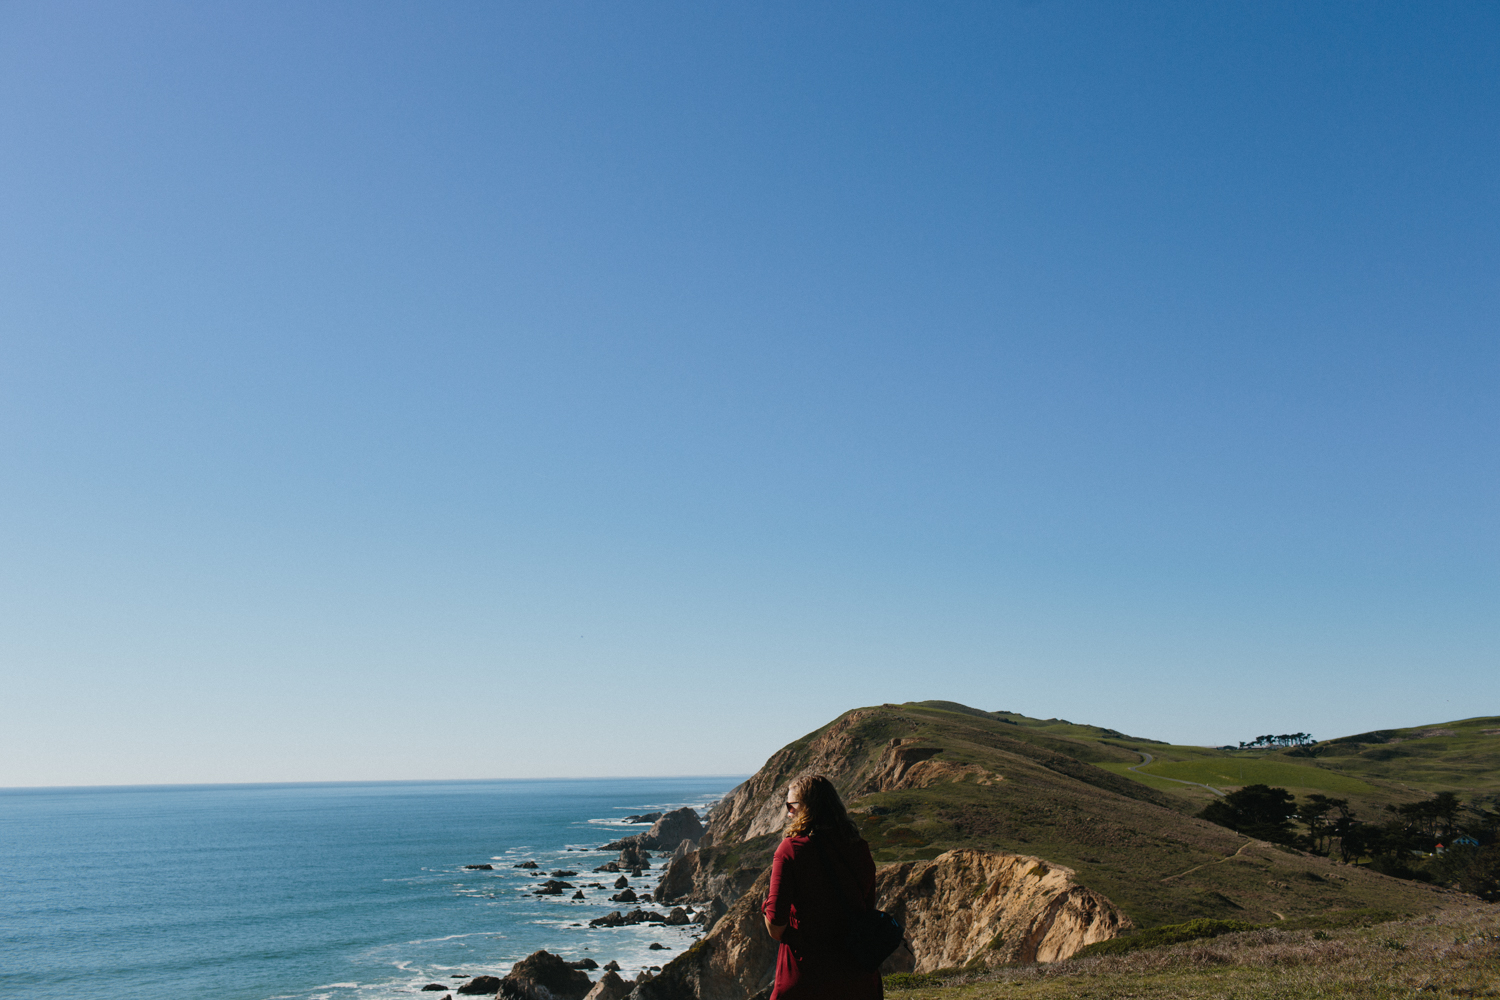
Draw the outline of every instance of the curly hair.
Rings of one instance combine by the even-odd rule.
[[[806,836],[826,832],[836,839],[848,841],[862,839],[857,826],[850,819],[836,789],[830,780],[821,775],[804,775],[794,780],[787,789],[789,799],[801,803],[798,811],[792,815],[785,829],[785,837]]]

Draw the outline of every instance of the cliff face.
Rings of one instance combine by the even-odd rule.
[[[1131,925],[1126,917],[1105,898],[1073,882],[1073,872],[1034,857],[955,849],[932,860],[886,866],[877,873],[878,904],[904,922],[918,971],[965,965],[986,967],[1021,961],[1055,961],[1071,955],[1086,944],[1112,937]],[[764,870],[700,942],[666,966],[661,975],[636,989],[637,1000],[746,1000],[772,981],[777,947],[765,929],[760,911],[768,886],[769,872]],[[898,955],[883,972],[914,968],[912,960]]]
[[[778,751],[756,773],[717,804],[710,814],[707,828],[711,843],[720,846],[778,832],[785,825],[784,791],[791,780],[800,774],[814,773],[826,775],[847,797],[851,777],[865,765],[872,749],[859,732],[859,724],[871,713],[853,710],[841,717],[804,744],[800,741]]]
[[[637,987],[632,997],[638,1000],[745,1000],[772,982],[778,944],[766,932],[760,909],[768,890],[770,873],[768,867],[715,923],[703,939],[668,964],[656,978]]]
[[[785,789],[797,775],[822,772],[837,786],[878,861],[880,904],[903,920],[914,948],[916,969],[1056,961],[1129,928],[1207,917],[1266,923],[1281,917],[1360,907],[1422,912],[1436,905],[1435,890],[1262,844],[1184,813],[1198,807],[1137,783],[1107,768],[1142,760],[1144,741],[1059,720],[1033,720],[942,703],[861,707],[783,748],[714,808],[696,851],[679,849],[658,887],[658,901],[693,900],[717,918],[700,943],[674,960],[652,984],[642,984],[640,1000],[745,1000],[768,982],[776,949],[759,918],[768,864],[783,826]]]
[[[915,956],[917,971],[968,965],[989,967],[1020,962],[1050,962],[1067,958],[1087,944],[1111,938],[1132,926],[1127,916],[1104,897],[1074,882],[1074,872],[1036,857],[969,850],[953,850],[933,859],[886,866],[877,873],[877,890],[881,907],[903,921]]]

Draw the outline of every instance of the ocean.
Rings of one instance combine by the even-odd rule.
[[[115,1000],[209,997],[221,1000],[408,1000],[426,983],[458,984],[470,975],[504,975],[514,962],[543,947],[570,960],[618,961],[626,978],[667,961],[691,944],[698,927],[649,926],[590,929],[589,919],[634,906],[608,902],[616,876],[591,872],[616,855],[597,849],[606,841],[649,828],[622,823],[626,815],[710,804],[740,782],[739,777],[0,790],[0,996],[68,1000],[103,992]],[[534,896],[529,890],[558,868],[580,873],[564,880],[584,890],[586,899]],[[632,888],[652,887],[661,867],[655,863]],[[493,864],[494,871],[465,869],[470,864]],[[513,867],[530,859],[539,869]]]

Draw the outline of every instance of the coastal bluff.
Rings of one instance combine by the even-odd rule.
[[[945,749],[916,736],[877,736],[865,724],[878,713],[860,709],[780,751],[714,807],[696,849],[677,851],[657,887],[657,900],[706,903],[713,920],[705,937],[631,994],[640,1000],[745,1000],[771,984],[777,946],[765,931],[759,908],[769,883],[768,861],[784,823],[784,793],[791,781],[804,773],[822,773],[835,782],[857,821],[881,820],[892,810],[865,800],[887,793],[920,792],[942,784],[963,784],[980,791],[1002,784],[1004,776],[971,761],[940,759]],[[924,971],[953,966],[989,967],[1017,962],[1054,961],[1133,926],[1129,917],[1102,894],[1077,883],[1072,869],[1025,853],[967,848],[881,866],[877,873],[877,904],[903,921],[912,950],[900,949],[883,971]]]
[[[819,772],[833,781],[876,859],[878,904],[903,922],[910,945],[888,960],[883,972],[979,969],[1065,960],[1087,946],[1134,930],[1204,918],[1264,924],[1351,909],[1425,913],[1443,904],[1445,892],[1250,838],[1195,816],[1202,804],[1174,787],[1162,790],[1125,773],[1167,746],[1110,729],[980,710],[947,701],[856,708],[781,749],[709,811],[701,838],[676,844],[655,889],[656,903],[691,904],[707,917],[705,936],[632,991],[636,1000],[748,1000],[770,985],[776,952],[760,916],[772,854],[783,833],[785,791],[796,777]]]
[[[911,950],[899,949],[881,971],[929,971],[956,966],[987,968],[1019,962],[1053,961],[1070,956],[1084,946],[1114,936],[1131,926],[1129,919],[1103,896],[1073,882],[1071,871],[1029,856],[956,849],[931,860],[884,866],[877,871],[877,905],[896,916],[906,928]],[[666,966],[657,977],[636,987],[632,995],[640,1000],[745,1000],[771,985],[777,946],[765,931],[760,906],[770,882],[767,868],[752,882],[702,940]]]

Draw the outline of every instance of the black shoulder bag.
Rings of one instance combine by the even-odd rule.
[[[858,895],[847,891],[846,880],[840,877],[844,867],[830,860],[819,837],[815,834],[811,838],[825,869],[839,889],[849,911],[849,927],[843,942],[843,948],[859,968],[872,972],[903,943],[905,935],[903,927],[893,916],[875,907],[864,908]]]

